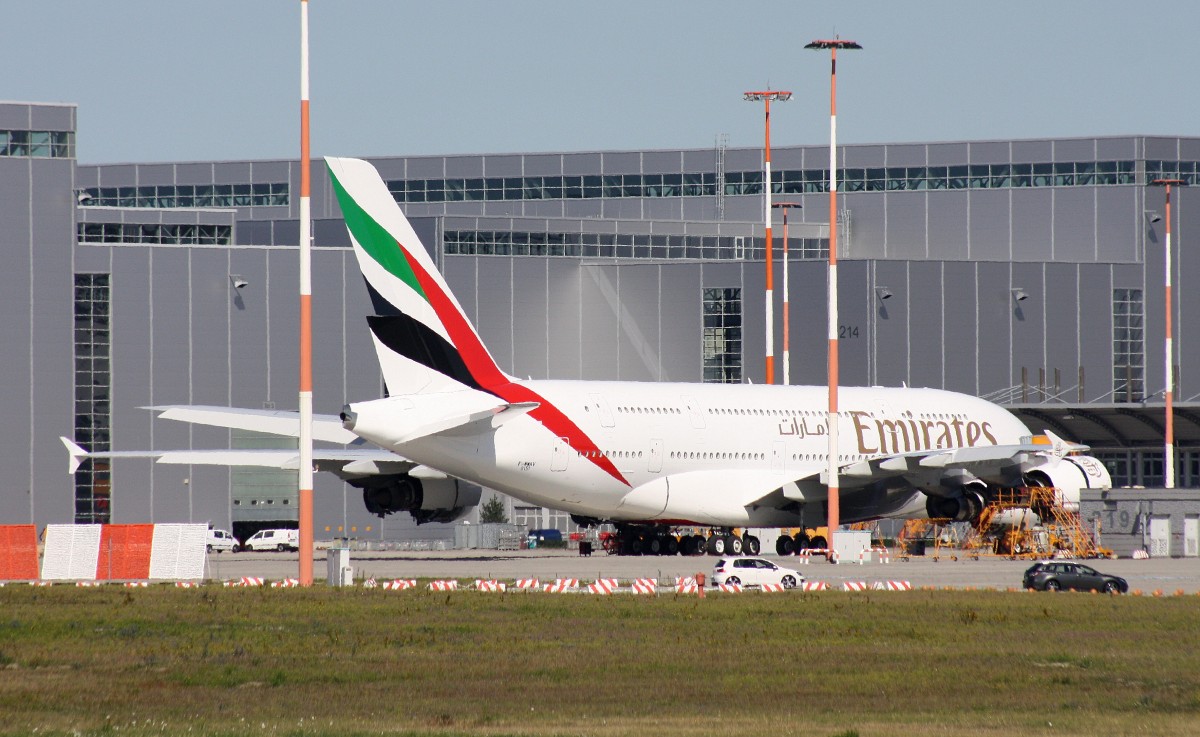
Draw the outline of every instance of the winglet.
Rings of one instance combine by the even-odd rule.
[[[1052,433],[1049,429],[1045,429],[1044,434],[1051,444],[1053,455],[1060,459],[1069,453],[1089,450],[1089,446],[1066,441]]]
[[[90,454],[89,452],[71,440],[65,437],[59,437],[70,454],[69,474],[74,475],[82,463]]]

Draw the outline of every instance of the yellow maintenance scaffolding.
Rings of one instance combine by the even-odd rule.
[[[1111,557],[1111,551],[1099,547],[1095,534],[1082,523],[1078,511],[1063,506],[1061,493],[1057,489],[1046,487],[1017,487],[1001,489],[985,506],[978,518],[973,523],[957,522],[946,519],[908,520],[898,539],[899,556],[903,561],[914,555],[927,555],[931,547],[934,561],[946,554],[956,561],[960,555],[976,559],[985,556],[998,556],[1012,559],[1059,557],[1082,558]]]

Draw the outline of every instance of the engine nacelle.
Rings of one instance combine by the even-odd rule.
[[[363,500],[368,511],[382,518],[397,512],[409,512],[418,524],[430,522],[451,522],[462,516],[469,508],[478,505],[482,493],[478,487],[467,485],[455,479],[418,479],[406,474],[389,475],[369,476],[346,480],[352,485],[363,489]]]
[[[1074,455],[1062,457],[1060,461],[1050,460],[1044,465],[1025,473],[1025,483],[1030,486],[1053,487],[1057,491],[1056,502],[1068,511],[1077,512],[1079,508],[1081,489],[1111,489],[1112,485],[1110,474],[1102,462],[1092,456]]]
[[[930,518],[945,518],[955,521],[969,521],[977,519],[985,506],[985,496],[986,486],[973,483],[962,487],[957,494],[949,496],[927,496],[926,510]]]

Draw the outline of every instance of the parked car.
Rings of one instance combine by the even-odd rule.
[[[1102,573],[1085,564],[1069,561],[1041,561],[1026,570],[1023,579],[1024,588],[1047,591],[1072,590],[1094,590],[1109,593],[1125,593],[1129,590],[1127,581],[1123,578]]]
[[[298,530],[292,529],[266,529],[256,533],[245,542],[244,549],[253,551],[270,550],[284,551],[286,550],[297,551],[299,545]]]
[[[238,552],[241,548],[237,539],[229,532],[225,530],[214,528],[209,528],[207,536],[207,551],[220,553],[225,551]]]
[[[804,581],[804,577],[795,570],[781,567],[764,558],[747,556],[722,558],[715,565],[712,578],[712,585],[730,584],[746,586],[768,584],[781,584],[786,588],[793,588]]]

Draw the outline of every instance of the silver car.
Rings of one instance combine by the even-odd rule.
[[[729,584],[747,586],[760,586],[764,584],[781,584],[786,588],[794,588],[804,581],[804,577],[795,570],[781,567],[761,557],[746,556],[721,558],[716,563],[712,578],[713,585]]]

